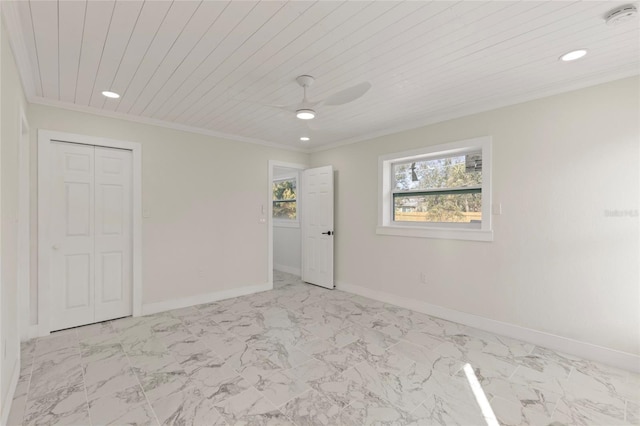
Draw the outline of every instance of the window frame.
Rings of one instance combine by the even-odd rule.
[[[299,177],[297,172],[296,174],[279,176],[272,179],[271,184],[271,209],[272,215],[273,225],[277,227],[283,227],[300,228],[300,212],[298,208],[299,204]],[[295,183],[296,193],[296,198],[293,200],[277,200],[273,199],[273,184],[277,182],[284,181],[289,181],[294,179]],[[273,216],[273,207],[275,202],[288,202],[295,201],[296,205],[296,219],[291,219],[277,218]]]
[[[493,235],[491,215],[492,196],[491,192],[492,148],[492,139],[489,135],[476,138],[429,146],[423,148],[379,156],[378,173],[378,225],[376,229],[376,234],[415,237],[478,241],[493,241]],[[470,223],[430,222],[425,223],[417,222],[400,222],[394,220],[393,204],[395,181],[393,170],[394,165],[415,161],[435,159],[470,153],[479,151],[482,155],[482,182],[481,186],[482,202],[482,220],[480,224]]]

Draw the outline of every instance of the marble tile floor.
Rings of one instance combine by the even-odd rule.
[[[50,336],[23,343],[20,376],[8,424],[42,425],[65,424],[82,425],[125,424],[158,425],[482,425],[486,423],[461,367],[470,363],[501,425],[617,425],[640,424],[640,376],[625,371],[347,293],[304,284],[292,275],[275,272],[272,291],[136,318],[126,318],[54,333]]]

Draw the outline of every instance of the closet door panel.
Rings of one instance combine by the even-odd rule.
[[[95,147],[95,256],[96,260],[95,281],[95,322],[131,315],[132,311],[132,164],[131,151],[100,147]]]
[[[57,142],[53,142],[53,165],[50,233],[52,245],[51,250],[51,258],[52,314],[51,321],[52,331],[94,322],[94,277],[95,269],[94,246],[94,148],[89,146]]]

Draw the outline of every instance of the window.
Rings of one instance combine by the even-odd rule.
[[[298,222],[297,207],[297,177],[288,177],[286,178],[274,179],[273,184],[273,218],[277,220]]]
[[[393,164],[393,221],[398,222],[463,223],[480,224],[482,215],[481,207],[482,197],[482,156],[480,151],[466,154],[456,154],[434,159],[429,158],[419,159]]]
[[[378,234],[491,241],[492,237],[490,212],[491,194],[490,190],[491,140],[488,136],[469,140],[434,146],[412,151],[381,156],[379,160],[380,176],[380,203]]]

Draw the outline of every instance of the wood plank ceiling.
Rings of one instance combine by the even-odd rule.
[[[625,2],[511,1],[353,1],[106,1],[29,1],[9,2],[16,21],[8,25],[13,45],[24,49],[20,68],[30,101],[59,104],[162,121],[240,139],[312,150],[526,100],[640,73],[638,20],[617,26],[605,26],[605,13]],[[269,104],[294,104],[302,99],[302,90],[295,82],[296,75],[311,74],[317,79],[309,91],[310,100],[319,99],[363,81],[371,82],[373,88],[357,101],[341,106],[317,106],[318,118],[306,123]],[[560,55],[576,48],[589,48],[587,57],[569,64],[558,60]],[[107,89],[118,93],[121,99],[108,99],[100,94]],[[299,136],[310,136],[312,141],[301,144]]]

